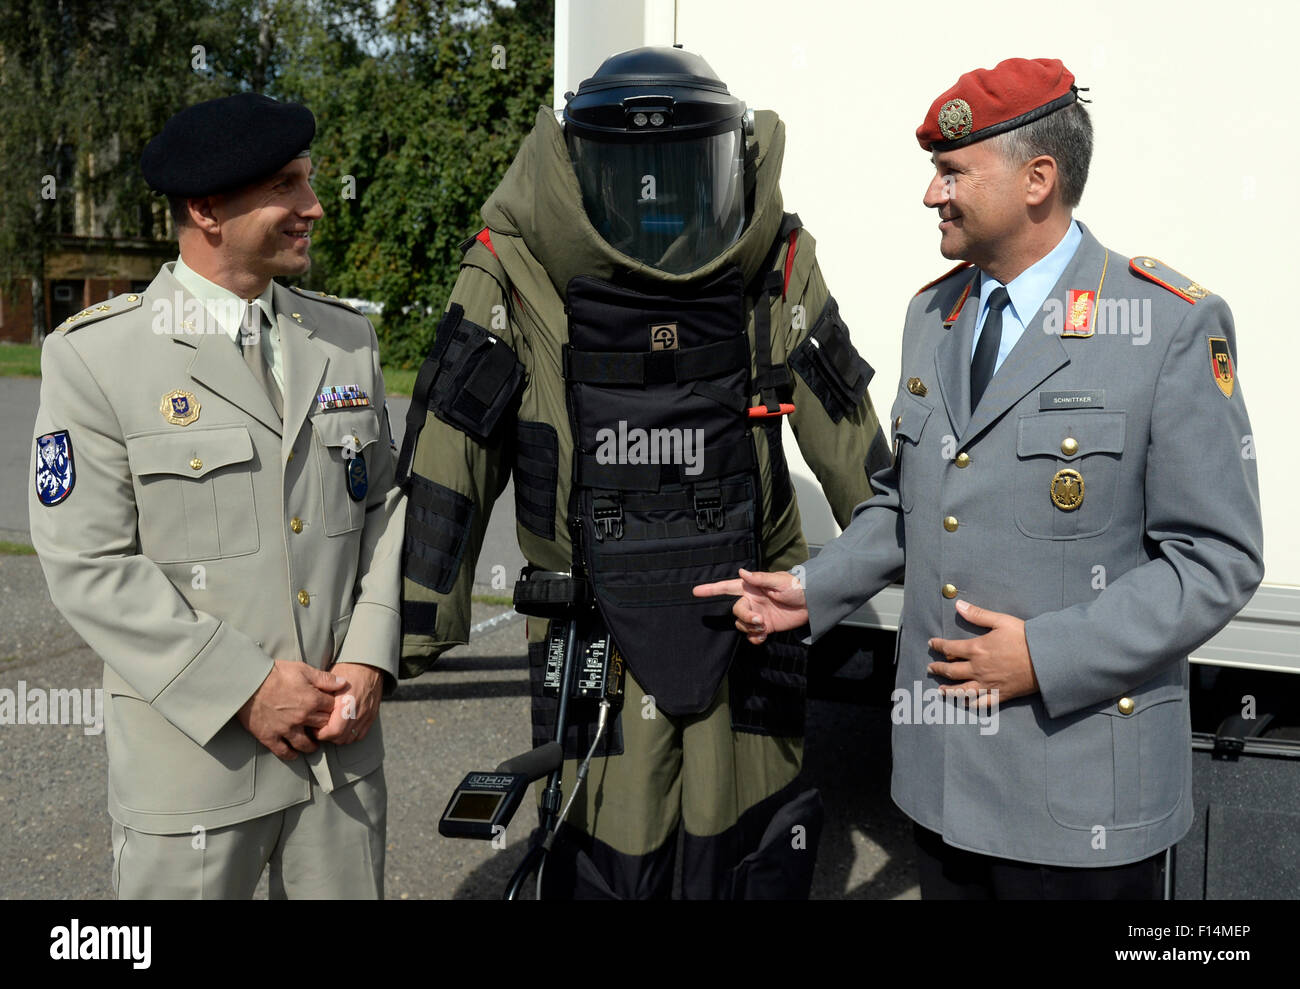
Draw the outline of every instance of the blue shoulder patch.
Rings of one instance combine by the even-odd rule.
[[[42,504],[49,508],[65,501],[72,491],[75,484],[75,470],[71,440],[67,430],[59,430],[36,438],[37,453],[35,479],[36,492]]]

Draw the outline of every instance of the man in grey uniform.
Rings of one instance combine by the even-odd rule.
[[[939,212],[942,254],[963,264],[917,293],[906,314],[899,389],[891,412],[895,463],[871,478],[877,496],[857,507],[852,524],[799,572],[755,575],[697,588],[697,595],[737,594],[736,625],[754,641],[808,622],[815,640],[898,576],[906,577],[893,718],[893,799],[916,823],[922,896],[952,898],[1154,898],[1160,894],[1163,852],[1187,832],[1192,815],[1187,655],[1229,622],[1262,580],[1262,531],[1250,426],[1236,372],[1235,330],[1224,300],[1149,257],[1121,258],[1071,217],[1082,193],[1091,153],[1091,125],[1071,75],[1059,61],[1013,59],[967,74],[935,101],[916,135],[936,167],[924,203]]]
[[[307,108],[248,93],[191,106],[174,116],[144,152],[144,178],[170,200],[181,250],[143,293],[116,297],[69,318],[44,344],[30,502],[31,531],[55,605],[103,661],[115,891],[122,898],[250,897],[269,862],[271,897],[382,897],[386,800],[378,712],[381,692],[397,675],[403,500],[397,488],[374,330],[363,316],[331,298],[284,288],[272,279],[307,272],[311,226],[323,213],[309,182],[315,120]]]

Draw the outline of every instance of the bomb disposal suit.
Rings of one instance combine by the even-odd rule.
[[[459,278],[416,386],[401,463],[409,488],[404,577],[404,676],[419,675],[444,650],[467,641],[472,579],[491,508],[513,471],[518,543],[529,563],[544,570],[586,572],[602,623],[625,666],[624,697],[545,868],[544,895],[646,898],[670,893],[679,826],[685,826],[683,892],[688,897],[806,897],[821,823],[820,796],[799,786],[807,651],[792,634],[752,647],[734,631],[729,598],[695,599],[691,587],[747,569],[780,570],[803,562],[808,554],[780,440],[785,415],[841,526],[871,493],[868,477],[890,460],[866,387],[873,370],[856,352],[816,264],[814,240],[783,207],[778,185],[785,127],[771,111],[748,114],[701,58],[675,49],[644,48],[611,57],[567,99],[563,127],[546,108],[481,215],[488,226],[467,242]],[[557,700],[545,690],[548,622],[529,621],[534,744],[555,737]],[[563,792],[572,793],[576,764],[595,739],[594,705],[570,704]]]

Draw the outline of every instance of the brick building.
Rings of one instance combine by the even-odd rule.
[[[52,238],[46,252],[43,300],[46,330],[51,330],[70,315],[117,294],[143,290],[152,280],[162,262],[175,259],[177,251],[174,241],[100,236],[62,235]],[[31,341],[33,316],[30,278],[14,280],[10,292],[0,293],[0,340],[26,344]]]

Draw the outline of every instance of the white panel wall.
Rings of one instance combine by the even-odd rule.
[[[1291,54],[1300,29],[1300,4],[1190,0],[1178,5],[1105,0],[1086,5],[1028,5],[999,0],[964,5],[852,3],[834,0],[676,0],[675,39],[705,57],[733,91],[752,106],[778,110],[788,126],[783,186],[787,209],[797,211],[818,240],[820,262],[861,352],[878,371],[871,395],[886,415],[896,385],[902,316],[911,293],[952,265],[939,255],[934,215],[920,203],[931,169],[913,134],[933,99],[964,71],[1012,57],[1061,57],[1087,92],[1097,137],[1091,177],[1077,216],[1108,246],[1124,255],[1151,254],[1228,299],[1237,321],[1239,381],[1252,413],[1263,496],[1269,581],[1300,585],[1300,535],[1290,520],[1300,479],[1295,443],[1300,374],[1300,280],[1290,270],[1300,207],[1291,196],[1293,171],[1300,166],[1300,121],[1291,110],[1296,86]],[[672,40],[671,2],[566,2],[557,5],[557,40],[561,17],[568,17],[566,60],[557,57],[557,93],[576,86],[605,56],[626,47]],[[826,538],[828,513],[805,508],[810,539]],[[813,486],[801,484],[801,504]]]

